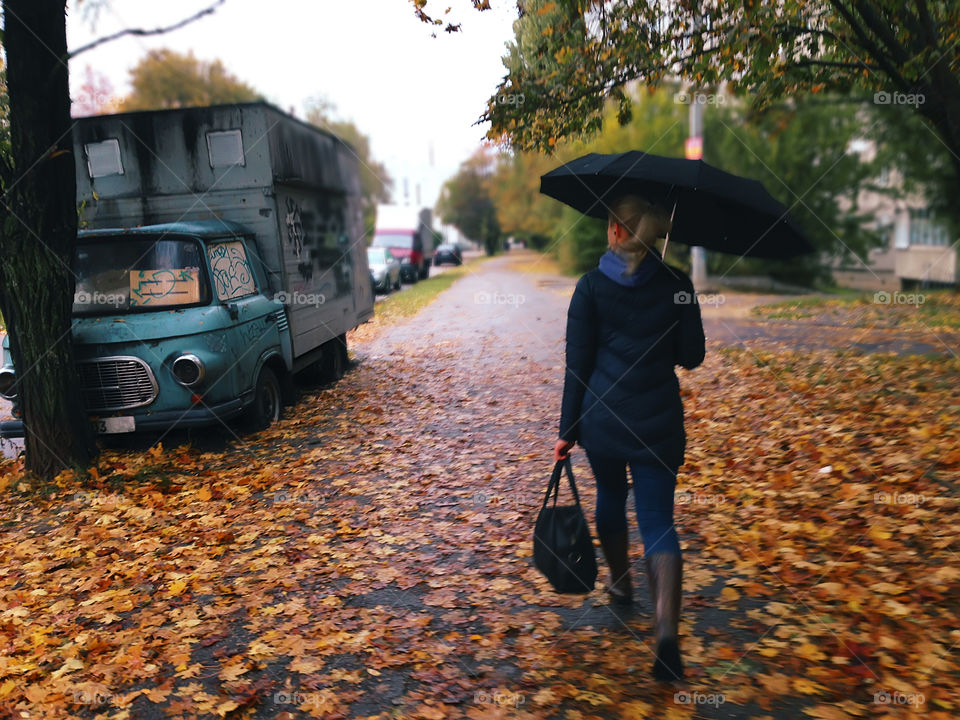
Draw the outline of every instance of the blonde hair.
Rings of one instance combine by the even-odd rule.
[[[671,228],[671,219],[663,208],[649,202],[639,195],[620,195],[608,206],[608,223],[620,223],[627,231],[629,236],[625,242],[614,250],[626,261],[626,274],[633,274],[657,239],[665,236]]]

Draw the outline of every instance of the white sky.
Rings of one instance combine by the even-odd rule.
[[[221,59],[229,71],[264,94],[275,105],[302,118],[306,102],[321,95],[336,105],[338,118],[353,120],[371,139],[373,156],[385,164],[394,180],[394,201],[403,202],[404,178],[409,178],[410,202],[415,202],[415,186],[420,183],[422,205],[433,205],[441,185],[480,144],[487,126],[473,126],[505,72],[501,60],[516,15],[515,2],[499,0],[492,11],[475,12],[467,0],[432,0],[434,13],[452,5],[465,30],[449,35],[438,30],[436,39],[430,37],[432,29],[415,18],[409,0],[229,0],[214,13],[183,29],[153,38],[124,37],[78,56],[71,64],[73,94],[76,98],[87,66],[109,78],[118,96],[129,91],[129,71],[150,49],[167,47],[206,60]],[[90,18],[76,11],[68,18],[68,42],[71,49],[126,27],[151,28],[171,24],[211,4],[213,0],[166,0],[162,4],[140,0],[105,0],[93,26]],[[432,142],[434,165],[429,162]]]

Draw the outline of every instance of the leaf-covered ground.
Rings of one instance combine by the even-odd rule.
[[[802,297],[753,308],[755,317],[858,328],[885,328],[907,329],[931,332],[960,332],[960,294],[949,290],[934,290],[918,289],[909,291],[884,291],[836,297]]]
[[[561,381],[563,321],[571,280],[510,270],[509,258],[484,263],[411,320],[360,332],[353,342],[354,368],[337,386],[309,392],[272,431],[230,441],[226,451],[176,445],[179,435],[150,451],[108,450],[92,478],[63,478],[61,490],[46,498],[30,492],[8,464],[0,514],[0,718],[561,718],[953,718],[960,714],[960,680],[954,647],[960,640],[957,488],[960,477],[960,361],[948,354],[932,358],[821,350],[789,351],[753,338],[728,349],[712,339],[704,366],[681,374],[690,447],[677,494],[677,521],[687,557],[682,635],[690,682],[684,687],[660,687],[648,679],[650,614],[639,547],[632,553],[639,598],[633,613],[611,612],[600,588],[588,597],[555,596],[531,565],[531,531],[550,467]],[[594,498],[583,453],[576,450],[574,465],[589,512]]]

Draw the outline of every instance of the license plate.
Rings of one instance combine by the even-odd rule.
[[[135,418],[131,416],[123,416],[121,417],[115,417],[101,418],[94,421],[95,431],[100,434],[115,434],[133,432],[135,429]]]

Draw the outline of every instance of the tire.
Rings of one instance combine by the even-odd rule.
[[[348,355],[345,334],[341,336],[325,343],[322,361],[322,373],[323,381],[327,383],[334,383],[340,380],[346,372],[348,360]]]
[[[246,409],[246,419],[253,430],[263,430],[269,427],[280,418],[282,406],[281,386],[275,374],[270,368],[265,366],[261,369],[254,387],[254,398],[252,404]]]

